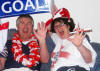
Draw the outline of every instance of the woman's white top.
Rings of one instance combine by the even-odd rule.
[[[83,45],[91,51],[92,57],[92,62],[88,64],[85,62],[81,54],[80,53],[80,52],[74,44],[70,41],[66,39],[60,39],[60,37],[55,33],[53,33],[51,37],[56,45],[54,50],[53,51],[51,58],[52,62],[51,69],[51,71],[55,71],[59,68],[65,66],[74,66],[79,65],[80,67],[84,67],[85,69],[90,70],[90,67],[93,67],[95,62],[96,57],[96,53],[93,49],[89,43],[86,38],[84,38],[83,43]],[[71,38],[75,37],[73,36],[69,37]]]

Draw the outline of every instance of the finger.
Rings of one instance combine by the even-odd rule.
[[[78,26],[77,30],[80,30],[80,27]]]
[[[38,32],[41,28],[40,27],[40,23],[39,24],[38,22],[37,27]]]
[[[44,29],[45,29],[45,24],[42,20],[41,24],[41,28]]]
[[[48,29],[47,25],[45,29],[46,31],[46,33]]]
[[[76,33],[75,35],[79,35],[79,28],[78,30],[77,28]]]
[[[35,29],[33,28],[34,35],[37,37],[37,33]]]
[[[86,35],[85,33],[82,37],[83,40],[86,36]]]
[[[80,32],[80,36],[82,36],[84,34],[83,30],[84,32],[83,28]]]
[[[79,23],[76,29],[73,30],[75,31],[80,30],[80,28]]]
[[[67,40],[72,41],[72,39],[71,38],[67,38]]]
[[[80,26],[78,22],[78,28],[80,31]]]

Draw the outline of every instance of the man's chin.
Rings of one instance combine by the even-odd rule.
[[[29,36],[27,35],[23,35],[21,38],[25,40],[25,39],[29,39]]]

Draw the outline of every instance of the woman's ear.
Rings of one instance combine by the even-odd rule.
[[[70,32],[70,25],[67,25],[67,27],[69,30]]]

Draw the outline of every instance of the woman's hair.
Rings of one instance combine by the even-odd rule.
[[[55,19],[51,22],[51,30],[49,31],[54,32],[55,32],[54,27],[54,26],[56,22],[60,22],[65,24],[69,26],[70,26],[70,27],[69,31],[72,32],[75,27],[75,26],[74,22],[72,18],[70,18],[70,20],[67,18],[59,17]]]

